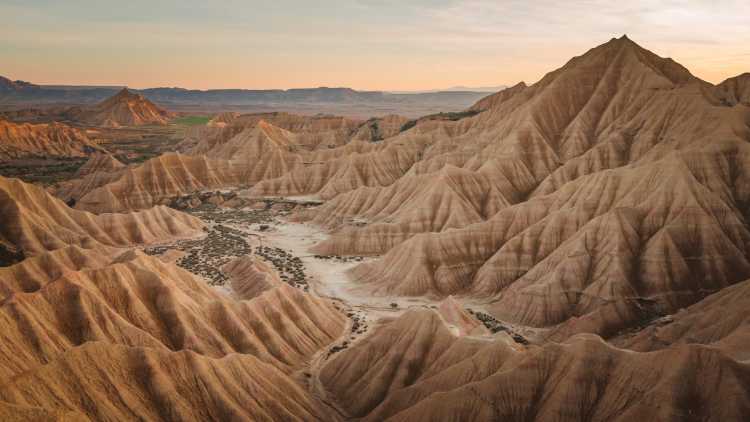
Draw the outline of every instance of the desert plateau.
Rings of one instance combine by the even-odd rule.
[[[602,39],[562,59],[569,37],[523,38],[533,51],[561,49],[539,74],[529,66],[527,81],[513,80],[515,69],[494,68],[495,80],[465,78],[448,90],[409,82],[412,68],[446,50],[456,53],[455,72],[480,72],[484,57],[474,65],[464,59],[480,46],[454,51],[449,44],[477,36],[467,28],[428,52],[391,52],[410,64],[393,73],[406,82],[398,89],[306,88],[266,89],[146,88],[64,79],[76,66],[34,71],[39,83],[0,77],[0,421],[750,421],[750,73],[739,72],[708,80],[678,59],[663,57],[662,35],[674,22],[660,13],[662,28]],[[456,1],[454,7],[405,5],[401,12],[448,24],[502,12],[500,7]],[[315,61],[270,73],[275,78],[316,72],[320,65],[337,78],[370,67],[389,77],[375,60],[383,51],[373,48],[348,53],[345,70]],[[165,26],[151,35],[157,44],[183,42],[179,31],[166,37],[174,22],[217,21],[242,28],[229,14],[164,12],[155,4],[152,18]],[[70,43],[69,55],[105,43],[138,56],[107,30],[83,29],[52,44]],[[79,17],[33,1],[34,6],[0,6],[9,13],[35,13],[72,23],[105,12],[78,9]],[[354,29],[349,38],[297,35],[299,58],[326,42],[346,51],[367,29]],[[258,17],[301,25],[338,19],[288,10],[280,16],[258,4]],[[350,19],[383,22],[361,10],[392,12],[392,5],[362,3],[352,7]],[[381,39],[399,47],[442,32],[430,29],[415,38],[404,26],[398,37]],[[272,45],[287,40],[260,21],[255,35]],[[455,70],[449,65],[418,71],[428,81]],[[223,48],[215,47],[216,68],[197,79],[238,69],[221,68]],[[152,59],[153,69],[181,57],[178,50]],[[689,0],[681,7],[697,16],[710,12]],[[11,42],[23,45],[25,32],[10,25]],[[246,68],[238,67],[259,78],[266,63]],[[510,50],[519,67],[530,52]],[[525,11],[510,15],[522,19],[539,8],[517,5]],[[494,40],[507,35],[474,28]],[[733,14],[750,10],[730,1]],[[13,63],[33,59],[12,52]],[[462,12],[473,6],[485,11],[477,15]],[[117,18],[112,28],[132,25]],[[374,58],[358,68],[359,57]]]

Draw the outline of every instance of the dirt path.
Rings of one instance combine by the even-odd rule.
[[[320,378],[320,373],[328,358],[330,349],[326,348],[319,351],[312,357],[308,367],[302,370],[308,374],[307,381],[307,387],[309,392],[319,401],[337,413],[344,421],[352,418],[343,410],[339,407],[335,400],[328,397],[328,392],[325,388]],[[351,328],[351,320],[343,332],[347,333]],[[339,339],[332,345],[338,345],[346,335]]]

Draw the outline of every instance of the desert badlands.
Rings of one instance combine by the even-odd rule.
[[[196,123],[127,88],[97,103],[4,111],[0,118],[0,167],[11,176],[0,178],[0,420],[177,421],[207,420],[390,421],[750,421],[750,73],[715,84],[701,80],[676,61],[658,56],[623,35],[584,52],[532,84],[518,83],[463,108],[412,118],[389,113],[366,119],[325,114],[301,115],[281,111],[212,113]],[[57,169],[41,179],[27,168],[40,160]],[[27,85],[8,81],[6,90],[24,91]]]

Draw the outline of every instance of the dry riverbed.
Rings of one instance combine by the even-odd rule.
[[[288,221],[287,217],[295,210],[317,205],[308,198],[259,198],[254,205],[238,209],[221,207],[205,202],[198,207],[184,210],[203,220],[206,225],[206,235],[199,239],[185,240],[166,245],[155,246],[145,249],[146,253],[161,256],[203,278],[218,291],[231,296],[233,292],[229,286],[228,278],[220,268],[233,259],[251,254],[269,263],[277,272],[282,280],[292,286],[319,296],[331,299],[350,319],[344,336],[313,359],[306,373],[311,375],[310,383],[314,383],[319,369],[330,357],[362,339],[377,326],[393,319],[412,307],[437,308],[441,302],[422,297],[373,296],[352,280],[349,271],[357,265],[378,258],[354,256],[323,256],[312,254],[309,249],[330,236],[321,228],[311,224]],[[492,332],[507,331],[512,335],[521,329],[496,320],[484,312],[481,305],[462,301],[465,307]],[[525,342],[524,337],[518,336],[518,342]]]

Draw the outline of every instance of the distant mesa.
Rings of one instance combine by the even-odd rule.
[[[0,92],[12,92],[16,91],[38,89],[39,86],[25,81],[17,80],[14,81],[5,77],[0,76]]]
[[[17,122],[57,122],[62,121],[77,125],[115,128],[129,126],[166,125],[175,115],[158,106],[141,94],[124,88],[115,94],[93,105],[56,106],[46,107],[29,107],[0,112],[0,117]],[[10,99],[1,97],[4,91],[0,91],[0,102],[13,103],[12,97],[15,93],[24,91],[11,90],[6,92]]]
[[[156,105],[141,94],[135,93],[123,88],[119,93],[91,107],[81,109],[74,117],[77,121],[94,126],[107,127],[138,126],[149,125],[166,125],[174,115]]]
[[[310,112],[323,108],[341,114],[357,117],[370,116],[374,110],[389,110],[394,113],[407,114],[412,118],[437,110],[455,110],[467,107],[492,91],[458,90],[445,90],[433,92],[402,92],[362,91],[349,88],[330,88],[326,87],[287,89],[216,89],[200,90],[175,87],[158,87],[129,91],[139,93],[151,101],[171,110],[194,110],[196,106],[217,111],[225,111],[227,104],[254,110],[304,110]],[[118,94],[123,88],[116,86],[88,86],[38,85],[2,78],[0,82],[0,103],[20,109],[71,106],[88,108]]]
[[[390,93],[397,94],[423,94],[446,93],[454,92],[469,93],[492,93],[500,91],[508,87],[504,85],[496,85],[492,86],[454,86],[447,88],[437,89],[417,90],[389,91]]]
[[[167,111],[153,103],[142,94],[124,88],[103,100],[91,105],[86,105],[87,101],[77,98],[65,99],[68,92],[75,92],[74,88],[69,89],[41,87],[17,81],[13,82],[3,78],[0,82],[0,102],[7,104],[15,104],[18,98],[24,98],[28,94],[31,106],[27,106],[0,112],[0,117],[17,122],[40,122],[63,121],[79,125],[114,128],[132,126],[157,125],[166,125],[176,114]],[[45,97],[47,91],[60,91],[62,96],[55,105],[45,106],[42,100],[34,101],[38,96]],[[99,93],[112,93],[108,88],[92,88],[91,91]],[[37,87],[38,91],[27,92],[31,87]],[[78,105],[63,105],[71,102]],[[54,97],[49,99],[54,102]]]

